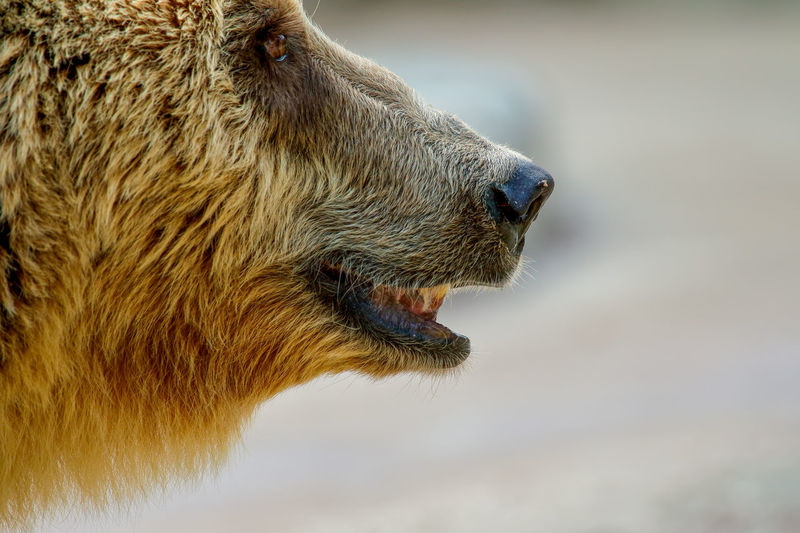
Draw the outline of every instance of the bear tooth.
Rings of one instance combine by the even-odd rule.
[[[424,302],[423,304],[426,311],[436,311],[442,304],[446,295],[450,288],[449,283],[429,288],[420,289],[419,292],[423,298]]]

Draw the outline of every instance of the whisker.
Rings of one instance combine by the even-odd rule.
[[[315,8],[309,18],[309,19],[313,19],[316,13],[320,6],[321,2],[321,0],[318,0],[317,4],[316,4]]]

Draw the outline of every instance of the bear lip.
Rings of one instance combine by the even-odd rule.
[[[322,276],[319,284],[323,291],[334,298],[339,307],[344,307],[345,315],[352,315],[351,326],[364,330],[371,336],[400,347],[415,348],[435,347],[436,351],[443,349],[460,353],[469,351],[469,340],[436,321],[438,312],[450,288],[449,284],[420,288],[410,288],[381,284],[377,285],[337,265],[322,263],[320,270]]]

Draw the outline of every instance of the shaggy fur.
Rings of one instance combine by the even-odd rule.
[[[342,317],[312,289],[321,263],[341,265],[373,281],[412,287],[503,283],[517,263],[505,248],[482,204],[488,182],[504,180],[520,157],[479,137],[453,117],[426,107],[396,76],[332,43],[307,20],[297,0],[0,0],[0,524],[20,527],[54,506],[81,501],[95,505],[130,498],[168,479],[190,475],[220,460],[256,406],[281,390],[330,372],[357,371],[380,377],[406,370],[436,371],[459,363],[384,344],[341,324]],[[264,52],[264,41],[285,34],[288,57],[279,62]]]

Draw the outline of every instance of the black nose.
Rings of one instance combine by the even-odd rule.
[[[551,175],[541,168],[529,162],[522,162],[508,180],[501,184],[497,183],[491,185],[487,193],[486,202],[488,211],[497,224],[503,238],[511,252],[520,250],[524,236],[531,223],[535,220],[542,206],[551,193],[554,187],[554,181]]]

